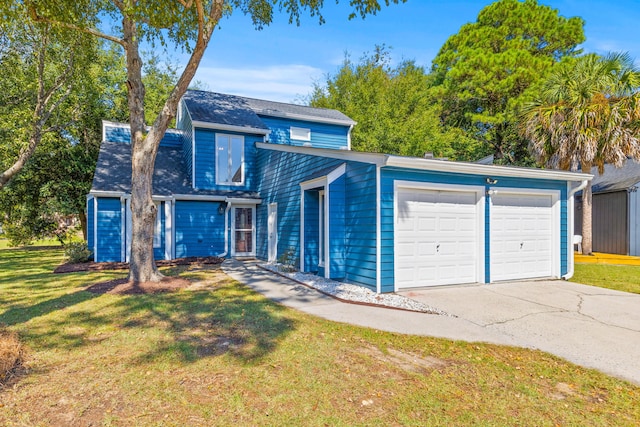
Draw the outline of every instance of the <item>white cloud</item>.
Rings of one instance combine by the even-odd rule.
[[[262,68],[236,68],[200,67],[194,79],[201,81],[207,85],[207,89],[218,92],[269,100],[273,101],[290,102],[307,95],[311,92],[313,83],[323,76],[324,71],[307,65],[287,64],[281,65],[266,66]]]

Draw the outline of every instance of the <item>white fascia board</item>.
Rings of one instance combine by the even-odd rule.
[[[109,191],[95,190],[91,190],[89,194],[89,196],[98,197],[115,197],[119,198],[124,197],[128,194],[124,192]]]
[[[329,124],[333,124],[347,126],[351,126],[356,124],[356,122],[352,120],[347,120],[326,118],[315,116],[300,114],[288,113],[279,111],[275,112],[272,110],[254,110],[255,114],[269,117],[273,117],[290,119],[311,122]]]
[[[198,121],[192,121],[193,126],[197,128],[202,128],[216,130],[242,133],[264,135],[268,135],[271,131],[268,129],[261,129],[250,127],[232,125],[220,124]]]
[[[343,163],[331,172],[326,176],[327,180],[327,184],[330,184],[340,177],[346,173],[346,163]]]
[[[325,187],[327,183],[327,178],[326,176],[322,176],[311,180],[305,181],[300,183],[301,190],[307,190],[320,187]]]
[[[261,149],[310,155],[331,158],[339,159],[347,161],[353,161],[384,166],[386,157],[384,154],[356,152],[347,150],[342,150],[318,148],[294,146],[281,144],[263,143],[257,142],[256,147]]]
[[[576,181],[591,180],[594,175],[574,172],[514,167],[453,162],[448,161],[394,156],[387,156],[385,166],[399,167],[412,169],[480,175],[486,175],[502,177],[527,178],[569,181]]]
[[[258,205],[262,203],[262,199],[241,198],[231,197],[226,197],[225,201],[232,204]]]
[[[203,201],[220,201],[218,202],[226,201],[227,197],[223,195],[199,195],[179,194],[175,194],[172,198],[172,200],[180,200]]]

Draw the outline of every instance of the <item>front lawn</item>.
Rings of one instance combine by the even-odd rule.
[[[175,267],[165,273],[178,274],[195,282],[192,288],[174,293],[147,295],[94,294],[83,290],[88,285],[124,276],[124,272],[49,274],[61,260],[61,250],[20,250],[0,249],[0,324],[17,333],[27,348],[27,371],[0,389],[0,425],[208,426],[213,425],[367,425],[497,425],[637,425],[640,421],[640,388],[592,370],[584,369],[540,351],[395,334],[322,320],[275,304],[229,278],[214,266]]]
[[[603,264],[584,264],[575,264],[575,273],[571,281],[573,282],[628,292],[640,294],[640,266],[615,265]]]

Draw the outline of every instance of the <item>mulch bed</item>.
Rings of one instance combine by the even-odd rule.
[[[97,283],[86,288],[87,291],[96,294],[103,294],[107,293],[112,294],[130,295],[135,294],[152,294],[170,292],[175,292],[190,286],[192,282],[183,278],[166,276],[159,282],[136,282],[130,281],[126,278]]]
[[[68,273],[93,271],[116,270],[125,270],[129,268],[129,263],[121,262],[102,262],[98,263],[94,262],[88,262],[86,263],[82,263],[72,264],[66,263],[59,266],[54,270],[54,273]],[[157,260],[155,264],[159,267],[172,267],[181,265],[202,264],[219,264],[223,262],[224,258],[214,257],[187,257],[171,260]]]

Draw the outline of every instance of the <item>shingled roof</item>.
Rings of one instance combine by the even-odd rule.
[[[347,126],[354,125],[354,121],[342,113],[336,110],[312,107],[243,97],[204,91],[188,90],[183,97],[185,103],[191,115],[192,120],[207,123],[239,126],[264,130],[268,130],[267,126],[263,123],[259,116],[282,117],[310,121],[335,123]]]
[[[640,182],[640,164],[629,158],[623,167],[619,168],[609,164],[605,165],[605,169],[603,175],[599,175],[597,167],[593,168],[591,172],[594,176],[592,183],[592,192],[595,193],[620,191],[630,189]]]
[[[254,192],[232,191],[197,190],[191,187],[181,149],[179,148],[160,146],[157,154],[153,179],[153,195],[162,196],[185,195],[220,195],[232,197],[259,198],[258,194]],[[92,185],[92,191],[99,191],[125,193],[131,193],[131,148],[130,144],[102,142]]]

